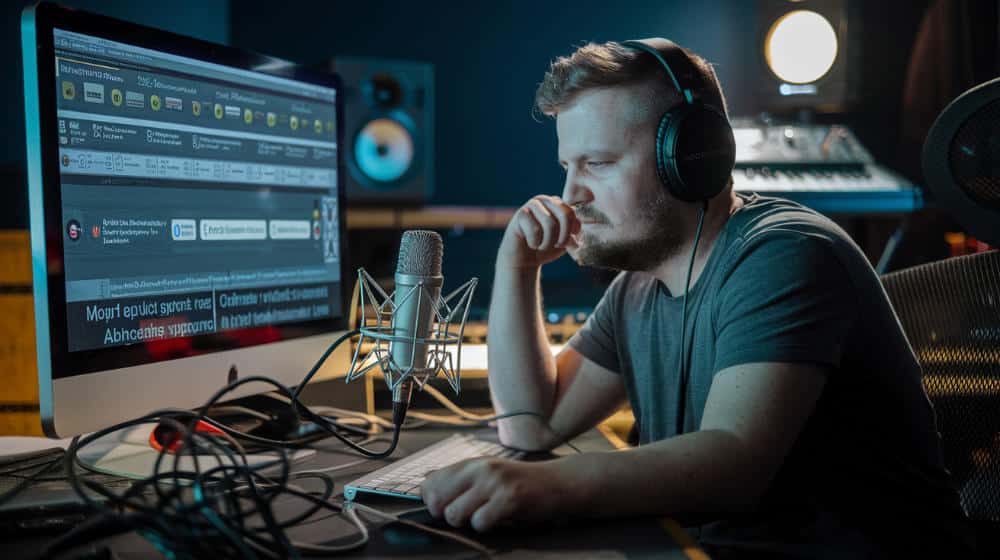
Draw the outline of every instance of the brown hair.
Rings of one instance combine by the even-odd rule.
[[[583,45],[569,56],[561,56],[552,62],[536,92],[535,107],[545,115],[554,116],[562,109],[570,105],[581,92],[594,89],[645,83],[652,83],[655,90],[654,107],[658,117],[680,101],[680,96],[671,83],[666,71],[658,61],[650,55],[615,42],[607,42],[602,44],[590,43]],[[686,49],[682,49],[703,77],[693,92],[695,98],[726,113],[726,103],[714,69],[705,59]]]

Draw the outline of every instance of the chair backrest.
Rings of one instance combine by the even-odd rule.
[[[990,251],[921,265],[884,275],[882,281],[923,371],[924,386],[934,405],[942,438],[946,463],[960,489],[963,504],[969,517],[975,520],[1000,522],[1000,252]]]

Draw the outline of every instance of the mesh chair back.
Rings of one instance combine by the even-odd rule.
[[[971,520],[1000,521],[1000,252],[992,251],[917,266],[882,276],[883,283],[913,349],[922,367],[924,386],[934,405],[942,438],[946,463],[960,489],[963,505]]]

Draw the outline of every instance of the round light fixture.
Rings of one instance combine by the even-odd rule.
[[[772,24],[765,38],[765,57],[772,72],[780,79],[793,84],[803,84],[813,82],[821,78],[830,70],[837,56],[838,46],[836,33],[830,22],[818,13],[807,10],[796,10],[783,15]]]

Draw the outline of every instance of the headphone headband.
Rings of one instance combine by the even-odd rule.
[[[702,91],[697,86],[704,86],[704,81],[701,74],[693,62],[681,48],[670,40],[663,38],[648,38],[639,40],[628,40],[620,43],[624,46],[649,53],[661,64],[668,74],[676,90],[688,104],[693,104],[695,99],[694,91]]]
[[[708,200],[723,190],[728,183],[735,160],[735,146],[732,128],[723,110],[706,104],[694,95],[695,91],[702,92],[708,89],[696,89],[697,85],[705,85],[707,81],[687,54],[673,42],[662,38],[622,41],[623,46],[645,52],[656,58],[666,71],[674,87],[684,101],[666,112],[660,119],[655,138],[657,175],[664,187],[676,198],[689,202]]]

